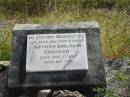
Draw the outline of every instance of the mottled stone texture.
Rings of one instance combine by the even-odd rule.
[[[49,88],[53,90],[65,89],[72,90],[76,90],[86,95],[94,95],[94,93],[91,93],[93,88],[98,86],[102,87],[105,86],[105,75],[101,52],[100,35],[100,30],[98,24],[95,22],[76,22],[78,23],[74,23],[51,25],[30,24],[16,24],[13,30],[12,47],[11,66],[9,67],[8,80],[8,91],[9,97],[18,97],[16,96],[23,94],[36,96],[33,94],[35,93],[40,89],[47,89]],[[88,71],[84,70],[61,71],[49,72],[36,72],[30,73],[32,72],[26,72],[25,68],[26,62],[26,55],[27,35],[38,34],[43,34],[46,33],[50,33],[48,34],[55,33],[86,33],[87,48],[88,56]]]
[[[56,91],[52,92],[52,96],[49,97],[85,97],[85,96],[81,94],[77,91],[73,91],[72,93],[72,91],[64,90],[63,91],[59,90],[60,91]]]

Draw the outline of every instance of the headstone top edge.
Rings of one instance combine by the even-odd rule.
[[[76,29],[80,28],[78,29],[92,28],[99,28],[99,26],[97,22],[95,21],[91,21],[93,22],[73,22],[69,23],[57,24],[15,24],[14,29],[13,27],[13,31],[16,30],[36,30],[51,29]]]

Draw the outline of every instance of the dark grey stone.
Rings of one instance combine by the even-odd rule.
[[[0,70],[0,97],[6,97],[4,95],[6,94],[7,84],[7,76],[8,68],[2,67],[5,69]]]
[[[3,97],[3,93],[0,92],[0,97]]]
[[[126,71],[126,73],[130,74],[130,66],[127,66]]]
[[[127,66],[128,62],[127,63],[124,59],[118,58],[114,58],[110,59],[106,59],[105,61],[105,65],[112,68],[113,70],[117,70],[122,67],[125,66]]]
[[[93,88],[98,87],[104,87],[106,84],[105,77],[105,73],[103,63],[101,50],[100,35],[100,30],[97,22],[78,22],[77,23],[59,24],[48,25],[34,24],[16,24],[13,30],[12,47],[12,49],[11,64],[9,68],[8,79],[8,89],[9,97],[16,97],[20,95],[25,94],[29,96],[31,95],[31,96],[39,91],[39,89],[46,89],[57,90],[61,89],[78,90],[82,93],[90,95],[93,90]],[[48,33],[46,34],[57,33],[77,33],[75,32],[82,33],[86,33],[87,50],[88,58],[88,70],[79,70],[65,71],[43,72],[26,72],[26,55],[27,35],[43,34]]]
[[[17,96],[20,97],[30,97],[25,95],[19,95],[21,96]]]

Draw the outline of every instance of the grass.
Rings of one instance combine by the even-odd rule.
[[[108,58],[114,58],[126,56],[130,54],[129,47],[130,43],[128,35],[130,34],[130,16],[128,15],[126,10],[120,10],[120,11],[113,9],[112,10],[106,9],[94,9],[94,8],[83,10],[85,9],[74,8],[76,9],[70,10],[65,10],[59,9],[61,10],[55,10],[49,13],[43,15],[37,16],[28,16],[25,14],[18,13],[14,15],[8,16],[6,16],[7,25],[9,20],[11,23],[11,25],[9,25],[3,29],[3,31],[8,32],[10,32],[12,28],[15,23],[41,23],[45,24],[56,23],[77,22],[96,21],[99,23],[101,32],[101,36],[102,50],[104,56]],[[7,56],[5,57],[0,57],[1,60],[4,60],[9,59],[10,52],[10,37],[9,40],[3,44],[0,48],[0,55],[3,56]]]
[[[9,33],[5,33],[9,35],[2,35],[1,33],[3,32],[0,32],[0,57],[0,61],[5,60],[9,60],[10,59],[10,55],[11,41],[11,33],[7,32]],[[3,36],[4,36],[4,37],[3,38]]]
[[[84,8],[82,9],[89,8],[102,8],[100,7],[107,8],[113,8],[122,9],[126,9],[130,7],[130,0],[0,0],[0,8],[1,6],[0,10],[4,12],[3,13],[9,12],[14,13],[19,12],[24,13],[30,15],[42,14],[54,11],[55,9],[59,9],[62,8],[68,10],[69,8],[69,10],[73,7]]]

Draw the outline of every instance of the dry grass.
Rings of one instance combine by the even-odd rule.
[[[102,49],[104,56],[109,58],[122,57],[128,55],[126,54],[130,54],[129,47],[128,47],[130,43],[128,35],[130,34],[130,24],[129,15],[127,15],[127,11],[126,10],[118,11],[114,9],[113,10],[103,9],[89,9],[83,10],[76,8],[75,9],[66,11],[67,10],[56,10],[50,13],[38,16],[34,16],[28,17],[27,15],[23,14],[17,14],[7,17],[6,18],[6,23],[8,24],[9,21],[13,21],[11,23],[12,26],[8,26],[3,29],[7,29],[10,31],[13,26],[13,24],[18,23],[41,23],[45,24],[56,23],[76,22],[79,22],[84,21],[82,22],[91,21],[96,21],[99,23],[101,31],[101,37]]]

